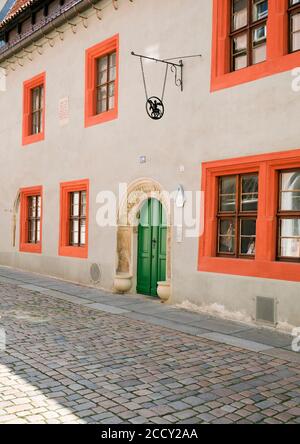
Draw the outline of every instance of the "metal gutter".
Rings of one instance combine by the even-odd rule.
[[[71,19],[88,9],[94,4],[98,3],[99,0],[95,1],[91,0],[73,0],[62,7],[50,16],[46,17],[44,21],[34,26],[28,33],[21,35],[19,41],[13,41],[11,44],[0,47],[0,63],[2,63],[15,55],[23,49],[31,44],[36,42],[59,27],[66,23],[66,21]]]

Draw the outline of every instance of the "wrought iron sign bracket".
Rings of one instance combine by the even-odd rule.
[[[149,117],[154,120],[159,120],[163,117],[165,112],[164,99],[168,73],[169,69],[174,74],[175,78],[175,85],[183,91],[183,59],[190,58],[201,57],[201,55],[193,55],[181,57],[166,59],[159,59],[146,56],[138,54],[131,52],[132,55],[140,59],[141,69],[145,93],[146,101],[146,110]],[[143,59],[147,59],[156,62],[161,63],[165,65],[165,72],[161,98],[156,95],[149,96],[148,91],[143,62]]]
[[[182,92],[183,90],[183,66],[184,68],[183,60],[179,60],[178,63],[173,62],[170,60],[166,60],[158,59],[150,57],[137,54],[135,54],[132,50],[131,55],[132,55],[141,59],[146,59],[150,60],[168,65],[168,67],[170,67],[172,73],[174,73],[175,77],[175,85],[180,88]]]

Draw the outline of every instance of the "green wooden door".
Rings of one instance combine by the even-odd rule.
[[[137,292],[143,294],[157,296],[157,282],[166,280],[166,244],[167,228],[165,212],[160,202],[155,199],[150,199],[144,203],[140,213],[140,221],[138,229],[138,253],[137,276]]]

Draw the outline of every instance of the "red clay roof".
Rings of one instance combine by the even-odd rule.
[[[28,7],[34,0],[16,0],[14,4],[5,17],[0,24],[0,26],[4,25],[7,22],[22,11]]]

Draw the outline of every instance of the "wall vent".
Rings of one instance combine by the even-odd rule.
[[[90,277],[93,284],[99,284],[101,280],[101,268],[99,264],[93,263],[90,268]]]
[[[271,325],[275,326],[277,323],[277,312],[276,308],[277,304],[275,298],[257,296],[256,299],[256,321],[262,323]]]

